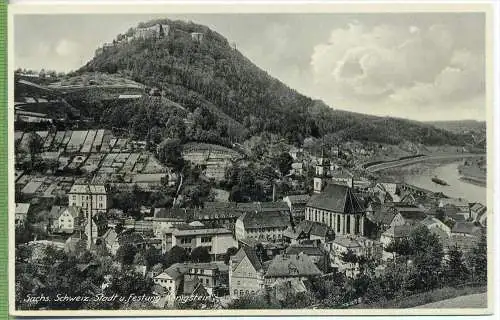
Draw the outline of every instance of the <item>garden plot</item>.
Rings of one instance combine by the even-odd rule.
[[[49,150],[51,146],[56,134],[55,132],[50,132],[45,140],[43,147],[44,150]]]
[[[35,194],[39,188],[40,188],[43,183],[43,179],[42,181],[38,180],[31,180],[33,181],[29,181],[24,187],[21,192],[25,194]]]
[[[85,141],[88,131],[84,130],[86,131],[73,131],[70,139],[66,148],[67,153],[68,152],[75,152],[79,151],[82,147]]]
[[[36,131],[36,134],[40,136],[42,139],[42,141],[46,141],[45,140],[48,135],[48,131]]]
[[[87,157],[86,155],[78,155],[74,157],[71,162],[68,166],[69,169],[75,169],[81,166],[85,161]]]
[[[83,146],[80,151],[80,152],[85,153],[90,153],[95,136],[97,132],[96,130],[89,130],[88,134],[87,135],[83,144]]]
[[[161,173],[166,171],[165,167],[157,160],[154,156],[150,155],[146,165],[144,167],[142,171],[144,173]]]
[[[124,150],[127,142],[127,139],[121,138],[117,140],[115,146],[113,148],[113,152],[120,152],[123,148]]]
[[[105,132],[103,136],[101,148],[101,152],[110,152],[113,146],[112,144],[111,146],[111,140],[114,140],[116,143],[116,141],[111,134],[112,133],[106,132]]]
[[[130,153],[119,153],[116,157],[114,161],[116,163],[121,163],[122,166],[125,162],[126,162],[130,155]]]
[[[132,153],[128,158],[122,168],[122,172],[131,172],[134,167],[137,160],[139,159],[140,155],[139,153]]]
[[[104,159],[101,165],[101,167],[111,167],[114,161],[114,160],[118,154],[116,153],[108,153]]]
[[[147,162],[149,157],[147,153],[142,153],[139,158],[136,162],[134,167],[132,171],[134,173],[138,173],[142,172]]]
[[[56,150],[61,150],[59,149],[65,150],[66,146],[70,139],[71,133],[71,131],[62,131],[57,133],[55,140],[54,138],[53,147]]]
[[[97,132],[93,143],[92,146],[91,152],[97,152],[101,151],[102,146],[103,142],[104,134],[104,129],[99,129]]]
[[[97,170],[101,161],[105,156],[104,154],[91,154],[85,162],[82,168],[84,170],[87,172],[93,172]]]

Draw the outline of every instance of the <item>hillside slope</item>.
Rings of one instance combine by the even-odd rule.
[[[381,142],[395,144],[407,141],[432,145],[441,144],[462,145],[471,142],[467,135],[455,134],[426,124],[400,119],[376,117],[342,111],[334,110],[322,103],[311,99],[288,87],[259,68],[232,47],[224,37],[206,27],[192,23],[163,19],[140,24],[147,27],[160,23],[169,25],[170,32],[160,38],[132,38],[136,29],[131,29],[124,35],[118,35],[114,45],[103,50],[76,73],[100,71],[111,73],[121,73],[140,83],[161,89],[166,97],[182,105],[192,112],[199,108],[217,116],[214,126],[219,126],[229,119],[243,126],[245,131],[218,130],[222,138],[226,137],[235,140],[241,140],[251,135],[264,131],[279,134],[290,143],[300,143],[307,136],[320,137],[331,133],[342,139]],[[193,31],[204,35],[202,41],[196,41],[190,36]],[[126,36],[129,40],[123,41]]]

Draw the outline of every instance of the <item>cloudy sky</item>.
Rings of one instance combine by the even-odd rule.
[[[333,108],[379,115],[387,115],[422,120],[485,119],[485,62],[484,15],[480,13],[387,13],[335,14],[274,14],[136,15],[74,15],[16,16],[14,24],[15,66],[38,70],[42,68],[63,71],[74,70],[91,59],[97,47],[141,22],[160,17],[187,20],[206,25],[220,33],[236,44],[237,48],[257,65],[301,93],[324,101]]]

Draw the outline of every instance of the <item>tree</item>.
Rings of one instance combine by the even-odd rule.
[[[239,250],[235,247],[231,247],[227,249],[224,259],[224,263],[228,266],[231,256],[235,255],[238,251]]]
[[[176,169],[180,169],[183,164],[183,160],[181,150],[181,139],[166,139],[162,141],[158,147],[158,157],[161,162],[165,164],[174,166]]]
[[[173,116],[168,119],[168,120],[166,124],[165,133],[165,137],[171,139],[178,139],[181,141],[185,140],[186,134],[186,127],[184,122],[183,119],[177,116]]]
[[[194,248],[191,253],[191,261],[194,262],[201,263],[206,262],[210,262],[211,260],[210,254],[208,248],[204,246],[201,246]]]
[[[275,160],[275,162],[276,166],[282,175],[284,176],[288,174],[292,168],[293,158],[286,152],[282,152]]]
[[[487,239],[485,233],[483,233],[480,238],[480,239],[476,245],[472,250],[469,256],[469,265],[470,263],[473,279],[473,280],[482,282],[486,282],[488,277],[487,274],[488,255],[487,248]]]
[[[185,249],[179,246],[175,246],[168,252],[166,260],[166,267],[176,263],[182,263],[187,261],[188,257],[187,253]]]
[[[131,265],[134,261],[137,251],[136,247],[131,244],[127,243],[121,245],[117,251],[116,256],[117,260],[121,263],[125,265]]]
[[[448,252],[448,259],[446,263],[446,267],[445,272],[447,280],[449,284],[454,285],[465,282],[469,276],[469,271],[466,266],[464,262],[464,258],[462,253],[457,246],[453,246]]]
[[[429,231],[428,228],[422,225],[413,229],[410,234],[409,242],[411,247],[414,273],[412,275],[413,290],[424,291],[434,288],[439,284],[439,276],[442,270],[442,261],[444,253],[442,244],[437,235]]]

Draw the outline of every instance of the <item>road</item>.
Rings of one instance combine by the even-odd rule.
[[[428,161],[433,160],[450,160],[457,159],[457,160],[465,158],[481,157],[481,156],[485,158],[486,154],[456,154],[452,155],[443,155],[425,156],[414,158],[399,160],[388,162],[378,164],[370,166],[366,168],[367,171],[372,173],[396,167],[408,165],[420,162]]]
[[[455,298],[444,300],[415,307],[416,308],[487,308],[487,293],[478,293],[480,294],[475,294],[457,297]]]

